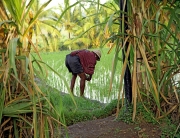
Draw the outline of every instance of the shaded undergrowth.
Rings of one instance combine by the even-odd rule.
[[[104,118],[116,113],[117,109],[117,100],[113,100],[109,103],[104,104],[90,99],[86,99],[79,97],[74,97],[74,99],[77,105],[77,108],[73,105],[72,100],[69,95],[64,95],[63,98],[64,107],[65,107],[64,113],[66,121],[66,125],[71,125],[80,122],[84,121],[97,119]],[[136,120],[135,122],[132,121],[132,117],[133,109],[130,105],[128,108],[125,106],[121,107],[120,110],[117,120],[122,121],[129,124],[133,124],[150,123],[159,126],[159,127],[161,131],[161,137],[164,138],[166,137],[171,138],[177,138],[180,136],[180,132],[177,130],[178,122],[174,122],[169,118],[164,118],[160,120],[158,120],[154,118],[154,114],[151,112],[147,112],[143,106],[142,103],[138,103],[137,107],[137,111]],[[148,109],[148,104],[147,107]]]
[[[75,124],[79,122],[104,118],[116,113],[118,100],[113,100],[109,103],[102,103],[98,101],[86,98],[85,98],[74,96],[72,98],[70,94],[63,93],[58,91],[58,90],[46,87],[46,92],[48,93],[52,103],[58,112],[63,116],[64,120],[60,121],[67,126]],[[120,104],[120,112],[119,112],[117,120],[122,121],[129,124],[133,123],[138,124],[146,122],[147,123],[151,123],[160,127],[162,133],[161,138],[168,137],[170,138],[173,137],[175,138],[180,136],[180,134],[178,126],[178,122],[174,123],[170,118],[164,118],[160,120],[155,119],[154,117],[154,113],[152,112],[147,112],[143,106],[142,103],[138,103],[137,106],[137,113],[135,122],[132,121],[132,117],[133,109],[131,105],[127,108],[128,107],[124,106],[122,108]],[[151,108],[147,105],[146,106],[147,108]]]

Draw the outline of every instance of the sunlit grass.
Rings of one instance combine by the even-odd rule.
[[[93,100],[75,96],[74,98],[73,98],[76,104],[74,104],[74,103],[71,96],[69,94],[59,93],[59,91],[48,86],[42,85],[41,86],[42,91],[48,95],[49,95],[49,100],[50,98],[51,102],[60,116],[64,116],[64,120],[61,120],[64,124],[69,125],[75,124],[75,123],[88,120],[93,120],[91,119],[106,117],[112,114],[112,110],[113,112],[115,108],[116,110],[117,104],[117,100],[113,100],[109,103],[104,104],[96,100]]]
[[[86,83],[85,91],[84,95],[88,98],[95,100],[97,100],[104,103],[109,102],[113,99],[117,99],[117,95],[119,90],[119,82],[121,65],[120,61],[118,64],[113,83],[113,88],[111,92],[109,94],[109,89],[111,73],[111,66],[113,58],[113,51],[109,54],[107,54],[108,49],[103,49],[102,52],[102,56],[101,61],[97,62],[95,72],[91,81]],[[43,61],[47,63],[49,65],[60,74],[65,77],[66,81],[70,84],[71,77],[71,73],[69,73],[65,65],[65,56],[71,51],[59,51],[61,52],[46,53],[42,53],[40,54]],[[67,93],[68,91],[62,79],[57,76],[54,72],[50,71],[48,73],[47,84],[52,87],[55,88],[61,92],[63,92]],[[79,78],[77,78],[74,92],[76,96],[79,96]]]

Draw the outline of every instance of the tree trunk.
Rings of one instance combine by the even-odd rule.
[[[128,56],[128,62],[127,64],[125,73],[124,78],[124,86],[125,96],[127,104],[128,106],[132,101],[132,89],[131,74],[129,67],[130,65],[130,56]],[[121,33],[124,33],[125,34],[127,29],[128,29],[128,23],[127,25],[128,19],[127,15],[124,16],[124,20],[123,18],[123,14],[121,12],[120,14],[121,24],[122,28],[124,23],[124,28],[121,29],[125,31]],[[126,56],[125,57],[129,44],[129,42],[127,41],[123,50],[122,51],[123,59],[123,63],[124,63]],[[119,6],[121,11],[123,11],[124,0],[119,0],[119,4],[120,4]],[[124,12],[128,13],[127,12],[127,0],[126,1]],[[122,41],[122,45],[124,45],[124,40],[123,38]],[[126,37],[126,35],[124,35],[124,39]]]

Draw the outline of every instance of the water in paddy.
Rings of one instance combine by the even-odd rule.
[[[112,88],[111,92],[109,94],[110,83],[111,71],[106,69],[102,67],[96,69],[94,74],[90,82],[86,81],[86,85],[85,89],[84,94],[85,97],[90,99],[99,101],[103,103],[107,103],[114,99],[117,99],[119,92],[121,93],[121,91],[119,89],[119,81],[120,75],[116,74],[114,77]],[[60,77],[53,72],[49,72],[47,84],[55,88],[61,92],[68,93],[67,84],[68,86],[70,85],[71,75],[67,70],[65,66],[63,65],[62,65],[57,68],[57,72],[63,77]],[[81,95],[80,94],[80,79],[81,78],[77,77],[74,89],[74,94],[77,96]],[[55,63],[56,65],[55,61],[52,65],[52,66],[56,66]],[[63,79],[64,77],[65,81]]]

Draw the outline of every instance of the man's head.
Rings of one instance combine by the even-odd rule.
[[[94,50],[91,52],[93,52],[97,55],[98,59],[96,60],[100,61],[101,55],[101,51],[99,50]]]

